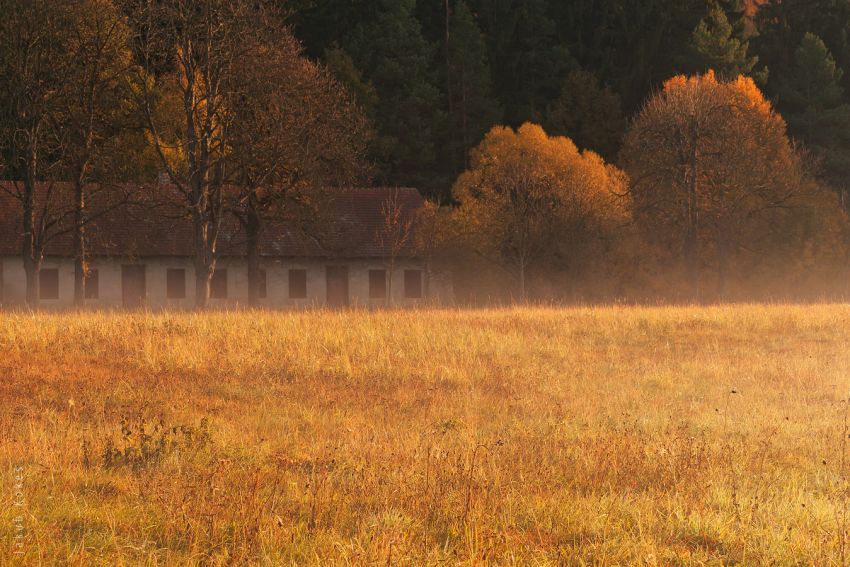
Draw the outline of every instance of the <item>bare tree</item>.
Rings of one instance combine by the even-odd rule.
[[[413,221],[410,217],[410,212],[405,210],[400,200],[399,189],[394,189],[381,205],[381,226],[376,230],[375,239],[376,243],[382,252],[387,270],[387,288],[386,305],[393,305],[393,283],[397,260],[411,242]]]
[[[290,231],[316,235],[327,230],[324,219],[333,189],[368,177],[365,155],[370,132],[367,121],[349,93],[323,68],[302,56],[300,45],[288,29],[280,27],[266,37],[255,35],[250,55],[255,61],[229,90],[228,102],[233,122],[229,144],[236,189],[227,207],[239,220],[245,232],[249,287],[249,303],[256,304],[259,293],[259,257],[261,236],[270,222],[287,224]]]
[[[250,70],[249,63],[256,63],[256,59],[249,56],[254,43],[251,39],[277,22],[277,16],[264,3],[250,0],[212,0],[201,2],[190,0],[141,0],[128,8],[136,35],[136,44],[145,74],[139,78],[141,105],[154,146],[162,164],[180,195],[193,224],[193,236],[196,308],[208,306],[211,278],[216,266],[219,239],[224,212],[224,187],[234,180],[229,151],[234,118],[228,105],[240,77]]]
[[[61,100],[63,114],[64,166],[74,186],[74,211],[73,234],[75,263],[74,302],[78,307],[84,304],[88,268],[86,242],[86,227],[92,215],[89,210],[90,200],[101,201],[101,205],[108,206],[104,201],[115,200],[99,194],[108,191],[117,192],[113,183],[116,171],[106,172],[111,179],[102,178],[100,184],[91,184],[93,172],[104,159],[105,151],[122,149],[109,143],[117,138],[126,126],[126,101],[129,97],[128,89],[132,63],[130,48],[130,29],[114,3],[108,0],[84,0],[72,3],[73,18],[68,49],[72,56],[72,68],[67,87]],[[123,159],[132,159],[130,152],[122,151]]]
[[[65,213],[57,196],[58,186],[40,183],[59,176],[63,150],[61,108],[59,102],[65,91],[71,62],[68,50],[71,17],[64,3],[50,0],[1,0],[0,8],[0,81],[4,86],[0,95],[0,128],[3,175],[15,182],[2,186],[4,190],[20,202],[22,215],[23,241],[21,253],[26,279],[26,302],[33,307],[38,304],[38,282],[45,246]]]

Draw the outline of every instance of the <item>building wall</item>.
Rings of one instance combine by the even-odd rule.
[[[349,305],[353,307],[378,307],[386,305],[386,300],[369,298],[369,269],[387,269],[382,260],[313,260],[264,259],[260,267],[267,273],[267,297],[259,301],[259,307],[274,308],[292,308],[317,307],[326,303],[326,267],[331,266],[347,266],[349,275]],[[85,301],[88,307],[106,309],[123,307],[122,284],[122,264],[145,264],[146,293],[144,306],[153,309],[188,309],[194,306],[195,278],[191,258],[159,257],[129,260],[114,258],[96,258],[91,261],[91,268],[98,271],[99,297]],[[398,262],[393,274],[391,290],[394,306],[413,306],[432,301],[451,301],[451,287],[447,279],[433,276],[426,282],[427,275],[421,262],[403,260]],[[247,305],[248,296],[247,266],[244,259],[223,258],[218,261],[218,269],[227,271],[227,299],[211,299],[212,307],[235,307]],[[8,307],[25,303],[26,281],[20,257],[0,257],[0,304]],[[58,268],[59,299],[40,299],[40,307],[46,309],[71,307],[73,303],[74,285],[74,261],[68,258],[45,258],[42,268]],[[186,276],[186,298],[168,300],[166,290],[168,268],[184,269]],[[304,269],[307,273],[307,299],[289,299],[289,269]],[[408,269],[422,270],[422,285],[423,297],[419,299],[405,299],[404,272]]]

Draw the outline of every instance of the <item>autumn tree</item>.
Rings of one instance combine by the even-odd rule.
[[[730,261],[741,249],[757,249],[765,235],[770,212],[791,205],[791,200],[801,185],[799,161],[786,135],[785,124],[751,79],[742,77],[727,81],[719,80],[710,72],[704,75],[690,77],[678,76],[666,82],[662,91],[648,101],[635,120],[625,140],[621,161],[630,177],[635,219],[651,241],[662,244],[683,260],[692,297],[701,298],[702,271],[707,264],[716,269],[718,295],[725,295]]]
[[[131,145],[125,131],[129,129],[129,87],[133,62],[130,47],[130,30],[125,19],[114,3],[108,0],[84,0],[70,3],[69,12],[72,16],[68,48],[71,60],[66,77],[66,85],[59,100],[63,119],[62,128],[65,149],[62,160],[64,173],[73,184],[74,193],[73,200],[74,213],[73,232],[75,264],[74,302],[78,307],[84,304],[87,275],[86,225],[99,211],[91,211],[91,199],[98,199],[101,209],[119,205],[128,195],[119,195],[113,184],[120,177],[119,168],[112,167],[116,159],[108,154],[120,154],[120,160],[138,164],[139,153],[144,153],[139,144]]]
[[[39,293],[38,280],[45,249],[49,241],[68,228],[61,226],[68,221],[67,195],[61,195],[61,186],[53,183],[62,176],[62,159],[66,148],[64,143],[62,98],[68,91],[68,70],[73,64],[73,55],[70,48],[75,21],[67,3],[50,0],[1,0],[0,5],[0,98],[0,150],[2,154],[2,175],[13,182],[2,187],[20,203],[23,237],[22,260],[26,278],[26,300],[28,305],[37,306]]]
[[[289,231],[307,231],[318,237],[330,227],[322,226],[322,207],[327,207],[334,187],[351,185],[368,177],[366,151],[371,132],[368,122],[352,97],[326,69],[303,57],[300,45],[287,29],[279,29],[266,37],[256,36],[247,41],[255,42],[247,72],[229,78],[233,83],[227,85],[226,104],[233,124],[228,142],[228,163],[234,174],[235,192],[227,202],[228,210],[238,218],[245,232],[250,303],[255,305],[259,296],[260,239],[269,223],[288,224]]]
[[[242,173],[231,164],[231,139],[240,126],[228,105],[233,99],[234,90],[246,73],[262,71],[251,66],[258,64],[253,37],[263,37],[280,26],[280,15],[265,3],[248,0],[213,0],[201,3],[188,0],[140,0],[128,6],[136,36],[137,54],[146,73],[139,81],[141,107],[144,111],[151,140],[193,223],[193,237],[195,280],[195,305],[200,308],[207,306],[218,254],[218,243],[225,211],[224,189]],[[164,100],[173,104],[177,112],[163,115],[158,104]]]
[[[627,184],[623,174],[591,151],[580,152],[572,141],[563,137],[550,137],[537,125],[527,124],[515,131],[505,127],[495,127],[473,152],[470,169],[461,175],[454,187],[454,196],[459,204],[454,221],[468,246],[481,256],[508,271],[517,279],[520,298],[528,298],[529,278],[535,269],[546,267],[578,274],[592,255],[596,245],[623,216],[622,200]]]

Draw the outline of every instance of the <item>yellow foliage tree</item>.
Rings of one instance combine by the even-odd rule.
[[[460,176],[453,189],[453,195],[459,205],[454,215],[454,224],[469,247],[483,257],[511,273],[518,281],[520,298],[527,299],[529,272],[545,264],[549,268],[577,275],[611,230],[625,220],[627,183],[625,175],[616,167],[606,164],[600,156],[590,151],[580,152],[572,141],[565,137],[550,137],[539,125],[525,124],[516,131],[506,127],[494,127],[478,147],[471,152],[471,168]]]
[[[775,247],[773,225],[802,199],[810,186],[805,180],[800,161],[786,134],[785,122],[773,109],[751,79],[742,77],[727,81],[718,80],[711,71],[704,75],[691,77],[677,76],[667,81],[661,91],[649,100],[635,120],[624,142],[621,161],[630,178],[634,217],[648,239],[666,247],[676,257],[682,258],[693,298],[700,298],[703,268],[710,266],[716,270],[718,296],[725,296],[729,269],[734,259],[742,252],[761,253]]]

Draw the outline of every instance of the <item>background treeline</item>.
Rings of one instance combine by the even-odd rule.
[[[447,0],[300,0],[291,13],[295,32],[311,57],[323,60],[353,91],[374,120],[379,135],[372,151],[378,165],[377,179],[384,184],[417,186],[435,198],[450,200],[450,187],[465,166],[467,153],[494,124],[518,127],[528,121],[543,125],[550,134],[570,136],[580,148],[592,148],[607,159],[616,159],[629,119],[670,76],[714,70],[722,76],[751,75],[790,124],[792,136],[829,153],[829,173],[840,180],[848,133],[844,106],[848,103],[850,52],[850,3],[845,0],[785,0],[761,5],[734,0]]]
[[[19,204],[25,241],[22,252],[30,304],[37,303],[38,270],[50,241],[72,235],[77,261],[75,297],[83,304],[87,270],[86,228],[101,214],[141,197],[121,181],[147,181],[163,173],[174,190],[168,212],[193,222],[197,305],[206,306],[224,219],[237,219],[244,233],[252,302],[258,293],[259,241],[269,222],[287,222],[296,230],[321,234],[328,187],[359,184],[418,187],[430,200],[415,234],[433,270],[452,271],[459,299],[475,301],[523,298],[563,300],[803,297],[844,296],[850,277],[850,225],[847,220],[850,151],[850,0],[569,0],[60,0],[0,0],[0,164],[5,190]]]
[[[304,0],[293,12],[294,29],[311,56],[322,60],[352,90],[375,124],[377,136],[370,147],[378,183],[417,186],[436,202],[448,206],[442,258],[452,258],[459,296],[477,300],[523,296],[558,299],[651,298],[736,298],[841,296],[848,290],[846,214],[850,165],[850,47],[850,2],[843,0],[679,0],[364,0],[341,3],[330,0]],[[517,128],[526,123],[541,125],[549,136],[568,136],[580,150],[590,150],[626,171],[628,214],[599,241],[599,230],[576,237],[576,216],[564,221],[559,237],[549,231],[545,249],[526,258],[508,238],[521,232],[504,212],[492,221],[504,239],[470,219],[464,170],[475,168],[476,147],[495,124]],[[675,197],[678,176],[688,176],[686,164],[667,164],[669,176],[650,187],[643,178],[649,162],[660,168],[646,131],[635,129],[646,104],[675,75],[703,75],[711,69],[720,84],[742,75],[753,78],[754,100],[764,96],[771,112],[782,116],[774,142],[788,147],[782,152],[759,156],[770,142],[758,136],[749,147],[740,140],[750,135],[765,136],[738,123],[713,129],[715,147],[724,150],[704,165],[714,170],[695,192],[690,230],[653,201]],[[763,173],[785,172],[771,179],[741,176],[743,168],[763,166]],[[487,250],[480,246],[482,238],[491,240]]]

